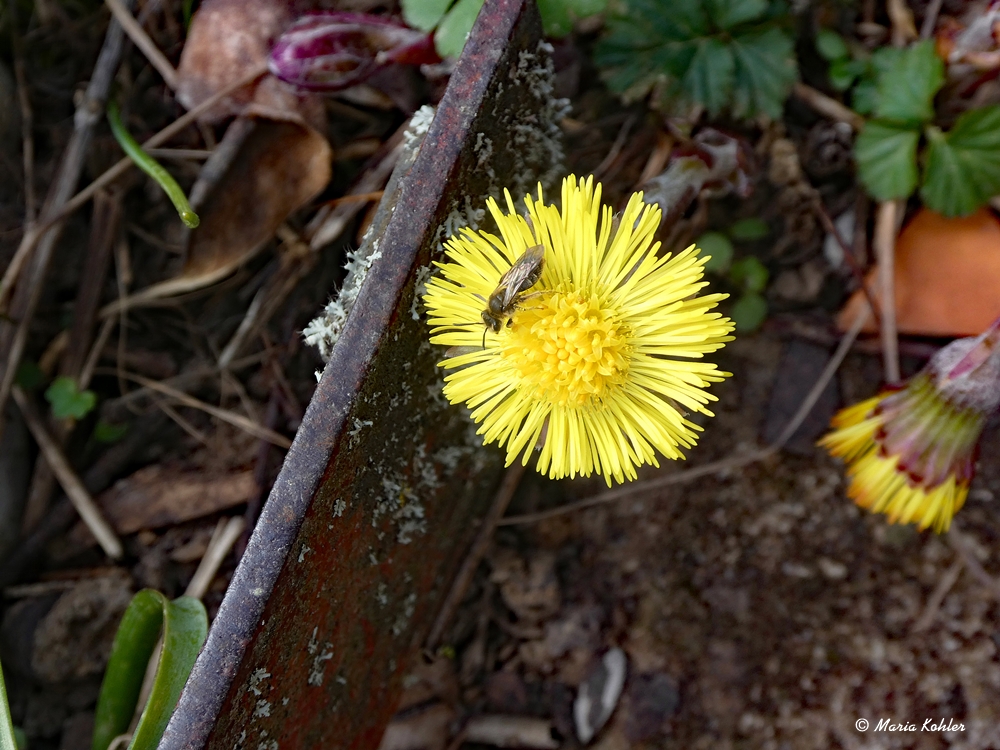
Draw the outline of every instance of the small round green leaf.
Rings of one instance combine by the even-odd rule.
[[[734,240],[738,242],[745,241],[753,241],[762,239],[770,233],[770,227],[763,219],[752,217],[735,222],[729,229],[729,236]]]
[[[701,256],[709,256],[704,267],[706,271],[722,274],[729,268],[734,254],[734,250],[731,240],[725,235],[718,232],[707,232],[700,236],[695,243]]]
[[[851,87],[855,81],[865,70],[867,66],[865,62],[848,58],[836,61],[831,64],[828,73],[831,85],[838,91],[845,91]]]
[[[749,256],[734,263],[730,271],[730,278],[733,283],[749,292],[761,292],[766,288],[769,277],[769,273],[766,267],[755,257]]]
[[[760,294],[749,292],[738,299],[731,308],[730,315],[735,324],[736,330],[741,333],[750,333],[758,330],[766,319],[768,308],[766,300]]]
[[[829,29],[820,29],[816,36],[816,48],[820,55],[828,61],[832,62],[844,59],[849,57],[849,48],[841,35]]]
[[[61,376],[53,381],[45,393],[46,400],[50,403],[53,416],[57,419],[64,419],[68,418],[81,419],[93,409],[96,403],[96,395],[90,390],[79,391],[75,380],[71,377]]]

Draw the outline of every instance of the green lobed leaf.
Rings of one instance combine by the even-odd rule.
[[[855,140],[854,149],[859,178],[869,193],[877,199],[882,201],[908,197],[917,185],[918,175],[916,155],[920,132],[913,129],[877,121],[869,121]]]
[[[819,54],[827,61],[832,62],[843,60],[849,57],[849,48],[841,35],[829,29],[820,29],[816,35],[816,48]]]
[[[458,0],[445,16],[438,26],[434,36],[436,50],[441,57],[459,57],[469,33],[483,4],[483,0]]]
[[[769,273],[766,267],[756,257],[748,256],[734,263],[730,270],[730,278],[734,284],[741,287],[748,292],[757,293],[761,292],[766,288],[769,277]]]
[[[863,77],[852,90],[851,99],[852,108],[858,113],[865,116],[869,116],[874,112],[878,99],[877,87],[874,81]]]
[[[969,111],[962,115],[951,130],[943,134],[936,128],[927,128],[929,145],[921,197],[929,208],[949,217],[967,215],[983,205],[992,197],[1000,193],[1000,106],[995,105]]]
[[[768,310],[767,302],[759,293],[749,292],[739,298],[732,306],[729,314],[735,325],[737,332],[744,333],[751,333],[759,329],[766,319]]]
[[[754,217],[750,217],[736,222],[729,228],[728,233],[731,238],[737,241],[752,241],[762,239],[770,233],[770,227],[764,220]]]
[[[157,645],[162,628],[163,641],[151,694],[143,710],[129,746],[129,750],[155,750],[207,634],[207,615],[201,602],[190,597],[182,597],[170,602],[159,592],[146,588],[136,594],[126,611],[116,634],[97,705],[91,750],[106,750],[113,738],[127,731],[135,711],[147,664]]]
[[[75,380],[67,376],[62,376],[55,379],[45,392],[45,398],[50,403],[53,416],[58,420],[69,418],[80,419],[87,415],[96,405],[96,395],[90,390],[79,391]]]
[[[709,258],[704,267],[706,271],[720,274],[725,272],[730,266],[734,253],[734,249],[729,237],[719,232],[706,232],[699,237],[695,243],[701,256],[708,256]]]
[[[752,116],[761,112],[777,120],[781,115],[783,106],[798,76],[793,50],[794,44],[789,36],[777,28],[772,28],[765,31],[754,31],[733,37],[731,46],[736,63],[736,73],[733,112],[739,116]]]
[[[706,0],[705,5],[713,25],[720,30],[729,30],[741,24],[760,19],[768,11],[768,0]]]
[[[453,0],[401,0],[401,7],[403,18],[407,25],[422,31],[428,32],[436,27],[452,4]]]
[[[934,115],[933,99],[944,82],[944,64],[936,54],[934,42],[929,40],[903,49],[888,47],[879,49],[873,56],[872,62],[877,72],[877,100],[874,113],[879,118],[899,123],[919,124],[931,120]]]
[[[604,11],[607,5],[607,0],[538,0],[538,7],[542,19],[544,32],[547,36],[560,37],[567,35],[572,31],[574,21],[588,17]]]
[[[852,86],[857,78],[863,74],[867,68],[867,63],[863,61],[847,58],[834,61],[830,66],[828,72],[829,79],[832,87],[839,91],[845,91]]]
[[[705,106],[710,116],[717,116],[727,105],[732,97],[735,74],[735,64],[732,53],[728,47],[718,40],[710,38],[702,38],[695,43],[695,53],[688,67],[682,83],[683,90],[690,99]]]

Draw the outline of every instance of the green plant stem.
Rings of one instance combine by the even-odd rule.
[[[191,228],[197,227],[201,221],[192,209],[185,194],[173,177],[143,149],[127,130],[121,120],[117,104],[112,100],[108,102],[107,115],[113,135],[123,150],[139,168],[156,181],[171,200],[185,225]]]

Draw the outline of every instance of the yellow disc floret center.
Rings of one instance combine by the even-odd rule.
[[[585,296],[577,292],[557,292],[547,292],[524,302],[525,307],[514,314],[511,328],[503,338],[501,355],[519,374],[522,389],[552,403],[573,407],[599,403],[608,388],[623,383],[628,369],[629,351],[627,332],[614,312],[602,306],[596,295]]]

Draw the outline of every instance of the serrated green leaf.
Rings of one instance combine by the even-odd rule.
[[[904,49],[884,48],[872,58],[877,71],[877,100],[875,111],[877,117],[894,122],[919,124],[931,120],[934,115],[933,98],[944,82],[944,64],[936,54],[934,42],[928,40]]]
[[[124,614],[115,638],[96,709],[92,750],[106,750],[112,739],[127,730],[135,710],[147,665],[159,639],[162,627],[163,642],[152,690],[129,745],[129,750],[155,750],[207,634],[207,615],[201,602],[190,597],[182,597],[170,602],[159,592],[146,588],[137,593]]]
[[[736,77],[734,91],[734,114],[741,116],[752,116],[762,112],[775,120],[781,116],[783,106],[798,76],[794,55],[792,39],[779,29],[773,28],[762,32],[755,31],[733,37],[731,46],[736,64]]]
[[[469,34],[482,6],[483,0],[458,0],[440,23],[434,36],[436,50],[441,57],[459,57]]]
[[[744,333],[751,333],[759,329],[766,319],[768,310],[767,302],[759,293],[749,292],[739,298],[733,305],[729,314],[733,321],[737,332]]]
[[[714,26],[720,30],[729,30],[741,24],[760,19],[768,10],[768,0],[706,0],[706,6],[710,18]]]
[[[839,61],[849,57],[849,48],[841,35],[829,29],[821,29],[817,32],[816,39],[816,49],[823,58],[830,62]]]
[[[728,233],[731,238],[737,241],[752,241],[761,239],[767,236],[770,232],[770,228],[766,221],[759,218],[751,217],[736,222],[729,229]]]
[[[835,61],[829,67],[828,75],[833,88],[839,91],[847,91],[859,76],[865,72],[867,65],[864,61],[847,58]]]
[[[917,185],[918,175],[916,156],[919,134],[918,130],[870,120],[856,138],[854,149],[859,178],[869,193],[877,199],[882,201],[908,197]]]
[[[117,442],[123,438],[128,431],[128,425],[122,424],[113,424],[100,419],[94,427],[93,436],[94,440],[100,443],[108,444]]]
[[[401,0],[401,7],[403,18],[407,25],[423,31],[428,32],[435,28],[444,16],[454,0]]]
[[[544,34],[551,37],[563,37],[572,31],[574,21],[588,17],[604,11],[607,5],[607,0],[538,0],[539,12],[542,18]]]
[[[756,257],[748,256],[732,264],[729,275],[732,282],[748,292],[757,293],[761,292],[766,288],[769,277],[769,273],[766,267]]]
[[[720,41],[711,38],[699,39],[695,47],[695,54],[689,65],[682,84],[686,94],[694,101],[704,105],[710,116],[717,116],[726,106],[731,98],[735,74],[735,63],[730,49]]]
[[[851,94],[851,104],[853,109],[858,113],[866,116],[870,115],[874,112],[878,97],[877,88],[873,80],[862,78],[854,88]]]
[[[709,258],[704,267],[706,271],[720,274],[725,272],[729,267],[734,254],[734,249],[731,241],[727,236],[719,232],[706,232],[699,237],[695,243],[700,256],[708,256]]]
[[[1000,106],[992,106],[965,112],[949,132],[943,134],[935,128],[928,128],[929,145],[921,197],[928,207],[946,216],[962,216],[973,212],[995,195],[1000,194]]]
[[[79,391],[75,380],[67,376],[61,376],[53,381],[45,393],[46,400],[50,403],[53,416],[57,419],[64,419],[68,418],[81,419],[93,409],[96,403],[96,395],[90,390]]]

